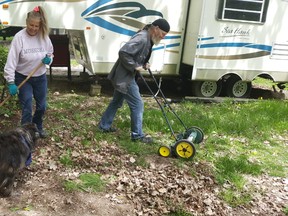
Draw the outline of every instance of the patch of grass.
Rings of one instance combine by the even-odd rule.
[[[175,206],[175,207],[174,211],[171,212],[165,215],[172,216],[192,216],[194,215],[186,211],[184,207],[182,206],[180,205],[182,204],[176,204],[172,201],[169,205],[171,205]]]
[[[129,154],[134,154],[138,156],[145,156],[153,154],[155,154],[156,151],[157,153],[157,146],[153,144],[146,144],[139,142],[133,142],[130,138],[130,136],[123,139],[124,140],[119,140],[118,142],[122,148],[126,150]]]
[[[77,180],[73,181],[68,180],[64,182],[64,186],[65,190],[70,192],[75,191],[95,192],[100,192],[105,190],[105,188],[106,184],[104,180],[101,179],[101,174],[87,173],[85,174],[81,174]]]
[[[92,146],[91,145],[91,140],[85,139],[81,141],[81,144],[86,147]]]
[[[246,185],[246,181],[243,176],[243,174],[258,175],[262,173],[262,167],[259,165],[248,161],[248,157],[245,155],[241,155],[236,158],[231,158],[227,156],[221,157],[215,162],[216,170],[216,179],[221,185],[227,184],[230,188],[223,188],[223,189],[220,195],[223,199],[233,207],[246,204],[251,200],[251,191],[247,192],[243,187],[248,185]]]
[[[64,165],[65,166],[73,166],[74,162],[73,164],[71,149],[69,148],[68,148],[65,153],[66,154],[62,154],[59,159],[60,163]]]
[[[231,158],[227,156],[221,157],[215,162],[216,172],[217,172],[216,177],[217,181],[221,184],[224,184],[225,182],[229,182],[233,184],[238,189],[242,189],[245,183],[245,182],[241,174],[243,174],[258,175],[262,173],[260,165],[249,162],[247,156],[243,155],[241,155],[236,158]]]
[[[156,131],[164,133],[171,133],[171,132],[167,124],[165,119],[160,110],[150,109],[149,110],[145,110],[143,120],[144,118],[144,126],[150,130],[148,131]],[[168,114],[167,116],[172,126],[175,126],[175,120],[171,114]]]
[[[283,211],[285,215],[288,215],[288,206],[284,207]]]
[[[50,103],[50,102],[52,99],[53,98],[49,97],[48,102],[48,107],[49,109],[58,110],[63,110],[68,111],[66,110],[71,110],[72,113],[75,113],[75,108],[79,109],[79,105],[83,103],[87,98],[84,96],[79,95],[75,94],[69,94],[65,96],[58,96],[55,101],[55,98],[54,101],[53,99],[54,103]]]
[[[9,100],[6,101],[3,105],[0,110],[0,116],[3,115],[5,115],[7,117],[13,116],[17,114],[18,110],[20,110],[20,105],[18,99],[18,97],[16,96],[12,96],[14,97],[10,97]],[[6,92],[4,99],[8,96],[8,93]],[[2,91],[0,89],[0,95],[1,93],[0,97],[2,95]]]
[[[168,214],[168,216],[193,216],[193,214],[186,212],[183,210],[184,211],[179,211]]]
[[[13,212],[21,211],[22,210],[27,211],[31,211],[33,207],[29,205],[28,205],[24,207],[13,207],[9,209]]]
[[[227,189],[222,191],[220,194],[220,195],[224,201],[225,200],[228,203],[233,207],[236,207],[240,205],[244,205],[249,203],[252,199],[252,197],[251,192],[247,192],[236,190],[233,188],[229,189]]]
[[[272,176],[283,177],[285,177],[285,165],[279,164],[275,164],[278,162],[273,162],[273,158],[272,160],[269,164],[267,163],[265,168],[268,174]],[[287,167],[286,168],[287,170]]]
[[[276,84],[273,82],[273,80],[261,78],[262,77],[258,77],[254,79],[252,83],[255,87],[256,86],[269,88],[273,87],[271,86]]]
[[[21,210],[21,208],[19,207],[12,207],[9,209],[13,212],[15,212]]]
[[[93,131],[94,135],[94,139],[98,141],[96,142],[105,141],[108,143],[114,143],[112,144],[116,143],[119,144],[118,141],[123,139],[123,143],[125,139],[126,141],[126,137],[122,137],[122,135],[125,133],[121,131],[121,138],[122,139],[119,139],[119,135],[117,133],[119,132],[113,133],[103,133],[99,131],[101,130],[96,129]]]
[[[139,156],[141,157],[137,157],[136,160],[136,165],[139,166],[148,168],[149,166],[149,165],[145,159],[145,156]]]
[[[187,125],[193,125],[200,126],[207,135],[213,132],[220,134],[227,134],[237,136],[241,136],[253,139],[255,136],[263,141],[271,136],[271,124],[273,129],[283,133],[286,129],[288,117],[286,114],[288,110],[288,103],[281,101],[263,101],[247,103],[235,103],[228,100],[222,103],[210,105],[200,104],[196,104],[187,106],[188,101],[181,106],[181,112]],[[196,117],[193,117],[189,111],[193,105],[203,112]]]

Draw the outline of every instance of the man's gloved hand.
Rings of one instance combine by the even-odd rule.
[[[51,58],[47,55],[46,54],[45,58],[42,59],[42,63],[48,65],[51,63]]]
[[[150,65],[151,64],[147,63],[142,67],[146,70],[149,70],[150,69]]]
[[[146,70],[142,67],[144,66],[140,66],[134,69],[139,72],[144,72]]]
[[[8,84],[8,87],[10,95],[12,96],[16,95],[18,91],[18,87],[13,83],[9,83],[11,84]]]

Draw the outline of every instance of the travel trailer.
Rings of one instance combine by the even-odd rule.
[[[77,61],[85,67],[92,74],[108,74],[118,56],[118,49],[133,35],[146,24],[153,22],[157,18],[164,17],[170,24],[171,30],[158,46],[154,46],[154,51],[150,62],[154,76],[165,77],[178,77],[185,80],[185,88],[192,89],[194,95],[200,97],[217,97],[221,92],[230,97],[248,97],[252,87],[251,83],[257,77],[269,78],[277,83],[288,83],[288,37],[285,33],[288,20],[288,0],[152,0],[144,0],[140,1],[132,0],[41,0],[37,1],[7,0],[0,0],[0,19],[5,26],[25,26],[26,13],[39,5],[43,6],[48,14],[50,26],[54,32],[67,34],[74,51]]]

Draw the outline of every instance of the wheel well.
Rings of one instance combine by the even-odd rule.
[[[254,79],[258,77],[270,80],[274,81],[273,77],[272,77],[268,74],[261,74],[256,77]]]
[[[193,68],[193,66],[186,64],[182,63],[181,65],[180,63],[179,74],[180,75],[182,79],[187,80],[191,80]]]
[[[229,78],[233,76],[233,77],[237,77],[242,80],[242,79],[239,75],[231,73],[229,74],[225,74],[225,75],[221,77],[223,83],[225,83]]]

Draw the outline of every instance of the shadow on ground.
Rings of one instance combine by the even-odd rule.
[[[108,96],[112,96],[113,92],[113,87],[108,79],[104,76],[85,76],[81,75],[76,76],[72,76],[72,80],[68,80],[67,76],[54,76],[51,78],[48,74],[48,86],[50,91],[55,92],[74,92],[80,94],[89,94],[91,89],[91,85],[99,85],[101,89],[101,95]],[[170,98],[180,99],[186,97],[190,97],[192,96],[191,92],[187,91],[182,85],[180,80],[174,79],[168,79],[161,82],[158,78],[156,82],[160,83],[160,87],[165,97]],[[275,90],[271,89],[267,89],[259,87],[253,87],[250,95],[250,99],[286,99],[285,94]],[[138,78],[138,83],[140,90],[141,94],[146,95],[151,95],[144,81]],[[145,80],[154,93],[159,95],[158,87],[155,83],[150,77]]]

